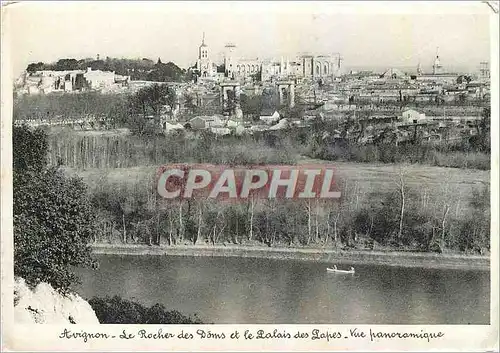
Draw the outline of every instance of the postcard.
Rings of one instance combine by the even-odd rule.
[[[2,2],[1,230],[2,296],[2,349],[6,351],[455,351],[498,351],[498,121],[498,2],[118,2]]]

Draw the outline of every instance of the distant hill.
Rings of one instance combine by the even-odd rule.
[[[143,80],[164,82],[169,81],[182,81],[186,80],[186,70],[179,68],[174,62],[169,62],[164,65],[159,58],[156,63],[152,60],[147,58],[139,59],[120,59],[107,57],[105,60],[85,59],[78,59],[70,58],[60,59],[54,63],[45,63],[41,62],[29,64],[25,70],[29,73],[35,72],[41,70],[53,70],[57,71],[70,70],[85,70],[90,67],[92,70],[113,71],[117,74],[122,75],[130,76],[132,80]]]

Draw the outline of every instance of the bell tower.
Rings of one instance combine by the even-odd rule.
[[[199,48],[197,64],[197,68],[199,73],[201,77],[211,77],[213,72],[212,68],[212,64],[209,57],[209,49],[207,45],[205,43],[205,32],[203,32],[202,42]]]

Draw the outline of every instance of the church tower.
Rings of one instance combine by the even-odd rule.
[[[234,57],[236,49],[236,45],[232,43],[228,43],[225,45],[224,52],[224,56],[225,76],[230,79],[234,79],[235,74],[237,71],[236,67],[237,63],[237,61],[235,57]]]
[[[210,77],[213,75],[213,71],[212,64],[209,57],[209,49],[207,45],[205,43],[205,33],[203,33],[203,36],[201,45],[199,46],[199,50],[197,64],[197,69],[201,77]]]
[[[443,70],[440,62],[439,54],[438,49],[440,48],[437,48],[436,53],[436,57],[433,66],[433,74],[441,74]]]

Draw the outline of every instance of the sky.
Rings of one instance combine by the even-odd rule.
[[[3,15],[4,29],[10,37],[10,56],[14,75],[18,75],[31,62],[53,62],[60,58],[112,57],[125,58],[161,58],[162,62],[171,61],[185,68],[195,63],[203,32],[212,57],[220,60],[226,42],[236,43],[238,55],[246,57],[275,58],[294,55],[301,52],[327,53],[341,53],[344,67],[416,67],[419,61],[423,68],[431,68],[438,47],[441,62],[445,68],[476,68],[480,61],[488,61],[490,54],[490,8],[482,2],[408,2],[351,3],[315,2],[113,2],[96,1],[92,2],[29,2],[8,5]]]

